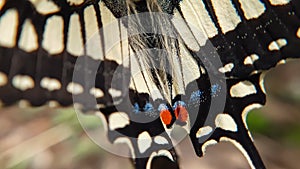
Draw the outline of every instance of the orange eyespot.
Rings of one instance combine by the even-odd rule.
[[[188,116],[188,112],[185,107],[181,106],[177,106],[174,112],[177,120],[181,121],[182,122],[187,122]]]
[[[166,125],[170,125],[172,120],[172,116],[169,110],[165,109],[163,110],[161,110],[160,115],[162,122]]]

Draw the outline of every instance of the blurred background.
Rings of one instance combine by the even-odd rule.
[[[20,108],[16,106],[0,109],[0,169],[104,169],[133,169],[133,167],[128,159],[111,154],[97,146],[94,142],[90,140],[81,127],[75,112],[72,108],[54,109],[50,109],[45,107],[35,108]],[[250,130],[252,131],[255,143],[265,163],[267,168],[276,169],[300,169],[300,61],[292,61],[287,64],[279,66],[268,73],[265,84],[268,95],[267,99],[267,103],[264,108],[252,111],[248,116],[248,122]],[[250,168],[242,155],[234,146],[229,143],[222,143],[208,148],[205,157],[201,158],[197,158],[188,137],[176,147],[180,158],[180,162],[183,169],[192,169],[196,168],[211,169],[246,169]],[[90,116],[86,118],[91,128],[98,125],[98,117]]]

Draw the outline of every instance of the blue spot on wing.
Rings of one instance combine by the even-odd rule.
[[[145,112],[149,112],[154,110],[153,105],[149,103],[146,103],[143,109]]]
[[[215,84],[211,86],[211,96],[214,97],[218,96],[218,92],[220,92],[221,88],[221,86],[217,84]]]
[[[198,90],[193,92],[192,93],[189,100],[189,104],[197,104],[195,103],[201,104],[199,103],[206,100],[204,92],[200,90]],[[221,91],[221,86],[218,84],[213,84],[210,89],[210,95],[213,97],[217,97],[219,92]]]
[[[197,90],[197,91],[192,92],[191,97],[190,95],[189,103],[193,103],[198,102],[196,103],[200,102],[200,101],[203,96],[203,92],[201,90]]]
[[[140,110],[138,103],[134,103],[133,107],[133,111],[136,115],[137,114],[141,111]]]
[[[186,106],[186,104],[182,101],[176,101],[173,106],[173,110],[174,110],[179,106],[187,107]]]

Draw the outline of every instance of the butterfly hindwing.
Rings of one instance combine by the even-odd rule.
[[[264,168],[247,127],[246,116],[251,109],[260,107],[265,104],[265,94],[263,86],[264,72],[289,58],[300,58],[300,2],[296,0],[204,0],[200,1],[182,0],[133,1],[97,0],[86,1],[46,0],[0,0],[0,105],[11,105],[21,100],[27,100],[33,107],[57,102],[64,106],[74,104],[84,111],[100,111],[107,129],[108,139],[113,143],[127,143],[136,168],[156,168],[160,165],[166,168],[179,168],[178,159],[169,132],[175,125],[179,125],[187,130],[197,155],[203,156],[207,146],[222,141],[230,141],[242,151],[252,168]],[[160,35],[143,34],[128,38],[117,46],[115,51],[106,55],[105,25],[116,19],[126,15],[148,12],[161,12],[184,20],[185,27],[169,24],[159,25],[158,29],[176,30],[178,36],[171,38]],[[124,64],[123,55],[137,52],[146,49],[167,49],[178,56],[169,58],[159,55],[157,60],[142,54],[135,58],[139,64]],[[143,78],[137,78],[130,74],[133,67],[142,67],[145,60],[161,63],[160,70],[153,69],[143,74]],[[194,65],[191,81],[185,82],[183,77],[171,77],[165,72],[171,61],[179,72],[175,76],[180,76],[186,67]],[[148,92],[137,90],[143,84],[153,84],[162,94],[163,98],[155,98]],[[130,33],[127,29],[132,22],[118,21],[117,31],[111,37],[117,37],[121,40],[123,28]],[[175,83],[179,78],[183,79],[184,92],[180,93]],[[161,105],[166,107],[165,112],[170,113],[170,119],[161,119]],[[212,101],[224,96],[224,103]],[[133,30],[145,27],[134,23]],[[97,46],[92,46],[87,42],[95,40]],[[216,117],[210,114],[213,106],[215,111]],[[222,61],[220,65],[215,64],[214,59]],[[222,72],[225,76],[218,79]],[[181,35],[182,28],[187,29]]]

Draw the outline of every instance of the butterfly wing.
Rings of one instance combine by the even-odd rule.
[[[104,1],[107,8],[103,8],[103,3],[98,1],[87,1],[77,4],[71,4],[66,1],[31,1],[1,0],[0,5],[0,32],[1,36],[0,45],[0,99],[3,104],[9,105],[21,100],[26,100],[37,107],[50,101],[56,101],[63,105],[69,105],[73,103],[72,94],[78,96],[74,99],[85,105],[87,110],[96,109],[100,106],[107,125],[110,142],[126,142],[132,149],[131,155],[144,158],[136,158],[135,162],[136,168],[145,168],[155,161],[161,159],[168,162],[174,167],[178,167],[177,157],[167,134],[160,135],[164,130],[161,121],[158,119],[142,125],[131,120],[124,122],[122,127],[113,126],[113,121],[109,121],[120,114],[132,118],[132,105],[140,100],[153,100],[150,96],[146,96],[134,90],[130,91],[131,95],[128,100],[121,100],[119,104],[124,109],[121,113],[109,90],[114,70],[121,65],[116,62],[112,62],[106,58],[100,58],[102,66],[96,71],[98,83],[92,91],[91,84],[83,83],[81,79],[72,79],[75,70],[80,70],[80,64],[76,66],[77,56],[88,55],[82,60],[90,64],[98,65],[99,55],[106,46],[102,42],[103,34],[102,30],[105,18],[127,16],[126,4],[122,1]],[[207,145],[221,141],[230,141],[242,149],[249,161],[255,168],[264,167],[249,135],[245,122],[246,115],[249,110],[265,103],[265,97],[263,92],[261,71],[267,70],[286,58],[294,58],[299,57],[299,7],[299,1],[247,1],[243,0],[235,1],[219,1],[215,0],[195,1],[182,0],[184,1],[157,1],[166,13],[173,14],[184,18],[188,25],[192,23],[206,32],[207,37],[203,39],[195,37],[202,50],[209,50],[209,40],[216,48],[216,52],[211,53],[212,57],[220,57],[223,67],[210,68],[225,73],[227,86],[226,101],[224,112],[216,121],[213,132],[202,142],[199,136],[203,135],[201,128],[206,127],[204,122],[210,106],[210,99],[201,105],[205,105],[201,110],[202,116],[196,116],[195,124],[191,129],[190,136],[197,154],[202,155]],[[207,91],[206,97],[213,98],[207,85],[210,77],[196,80],[197,86],[204,86],[203,91]],[[198,51],[189,40],[182,36],[189,54],[194,56]],[[93,37],[93,32],[97,32],[95,40],[101,44],[97,47],[82,47]],[[120,83],[120,91],[129,84],[128,79]],[[139,137],[145,139],[148,146],[140,146]],[[99,105],[87,102],[91,98],[96,98]],[[154,136],[160,136],[161,142],[166,144],[157,144]],[[223,125],[224,119],[234,123]],[[83,75],[87,75],[90,70],[83,70]],[[143,108],[144,102],[138,105]],[[190,106],[190,112],[195,110]],[[122,57],[118,55],[111,58]]]
[[[130,100],[122,99],[116,104],[111,92],[113,77],[123,77],[128,70],[120,64],[110,59],[114,59],[120,57],[120,49],[116,49],[117,55],[109,54],[101,58],[99,54],[104,47],[103,40],[103,24],[111,22],[119,13],[112,13],[105,7],[103,2],[95,1],[86,1],[78,4],[65,1],[50,1],[46,0],[32,1],[23,0],[19,1],[13,0],[9,1],[1,1],[0,22],[0,55],[0,99],[2,104],[6,106],[24,100],[32,106],[40,106],[46,104],[68,106],[78,102],[82,111],[96,111],[101,114],[106,125],[108,137],[111,143],[126,143],[131,150],[130,155],[134,160],[135,168],[150,168],[155,161],[164,161],[167,168],[178,168],[177,156],[169,136],[164,133],[164,129],[156,111],[151,112],[151,118],[156,118],[147,123],[143,123],[132,120],[134,110],[132,103],[139,103],[143,106],[146,100],[152,100],[148,94],[138,94],[135,90],[130,91]],[[120,85],[113,85],[115,91],[124,91],[124,88],[129,88],[129,78],[116,79]],[[88,46],[89,39],[95,39],[99,46],[93,47]],[[111,1],[104,2],[113,11],[118,5],[111,6]],[[116,70],[122,69],[120,76]],[[122,93],[122,97],[129,97]]]
[[[212,128],[204,125],[209,111],[209,107],[205,106],[200,110],[195,110],[192,105],[189,111],[197,111],[205,116],[198,117],[190,133],[190,137],[193,143],[197,155],[202,156],[208,146],[221,141],[228,141],[233,143],[244,154],[252,168],[265,168],[252,142],[253,141],[247,128],[246,119],[247,113],[254,108],[258,108],[265,104],[265,93],[263,83],[265,71],[281,63],[285,63],[286,58],[299,58],[299,44],[300,40],[299,35],[299,2],[293,1],[227,1],[212,1],[183,1],[179,9],[181,16],[191,23],[201,25],[207,33],[208,38],[216,49],[215,56],[219,55],[224,67],[216,68],[226,74],[226,101],[224,111],[216,117]],[[208,99],[218,97],[211,94],[205,94]],[[200,19],[195,22],[193,15],[198,15]],[[207,105],[210,101],[202,101],[199,95],[199,100]],[[206,45],[202,45],[202,49],[207,49]],[[186,9],[194,9],[191,13]],[[199,80],[199,83],[206,83]]]

